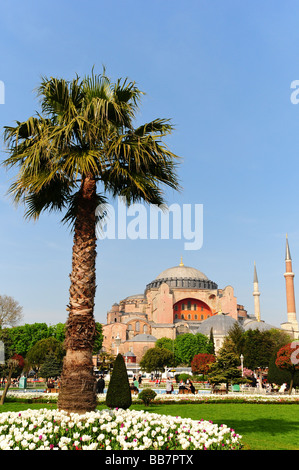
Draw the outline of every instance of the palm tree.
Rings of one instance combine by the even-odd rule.
[[[94,304],[96,285],[95,267],[96,263],[96,209],[99,203],[105,203],[108,195],[124,197],[128,204],[141,200],[151,204],[161,204],[165,201],[161,184],[176,190],[179,186],[177,174],[177,156],[172,153],[163,142],[163,138],[174,130],[169,120],[159,119],[134,128],[133,123],[142,93],[133,81],[119,79],[113,84],[104,72],[98,76],[92,71],[92,75],[67,81],[61,78],[43,78],[38,90],[42,111],[24,122],[17,121],[15,127],[5,127],[4,137],[9,156],[3,163],[7,168],[17,167],[19,171],[8,191],[16,204],[25,203],[25,217],[37,219],[43,211],[64,211],[62,221],[68,223],[73,231],[72,269],[65,344],[66,352],[61,379],[58,407],[70,412],[84,412],[94,410],[96,406],[95,379],[93,372],[92,352],[95,335]]]

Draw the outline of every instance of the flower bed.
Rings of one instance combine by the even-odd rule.
[[[60,411],[47,409],[37,410],[28,410],[21,412],[10,412],[0,413],[0,450],[7,450],[112,450],[208,450],[230,450],[242,448],[241,437],[225,425],[218,426],[208,421],[198,421],[140,411],[122,410],[106,410],[88,413],[84,415],[74,414],[68,414]]]
[[[299,395],[287,395],[278,394],[274,395],[266,394],[244,394],[240,392],[233,393],[229,393],[224,395],[204,394],[188,395],[168,394],[158,394],[152,402],[153,403],[225,403],[231,402],[238,403],[269,403],[273,404],[276,403],[280,404],[282,403],[291,404],[295,403],[299,404]],[[57,402],[58,394],[54,393],[26,392],[16,392],[12,391],[7,393],[6,401],[8,402],[17,401],[31,403],[35,402],[40,403],[53,403]],[[105,404],[106,394],[97,394],[98,404]],[[138,395],[132,395],[132,403],[143,403],[138,397]]]

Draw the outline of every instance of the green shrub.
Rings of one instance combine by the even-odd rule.
[[[185,373],[180,373],[182,374],[176,374],[175,377],[176,383],[178,383],[182,380],[184,382],[186,382],[187,379],[191,379],[193,377],[189,374]]]
[[[156,396],[157,395],[155,391],[149,388],[143,390],[139,393],[138,398],[142,400],[145,406],[148,406],[150,403]]]
[[[126,409],[130,407],[132,402],[131,392],[128,377],[126,368],[124,360],[121,354],[118,354],[115,360],[112,374],[108,388],[106,396],[106,405],[110,408],[119,408]]]

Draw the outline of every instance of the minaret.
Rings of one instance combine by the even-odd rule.
[[[255,316],[257,320],[257,321],[261,321],[260,314],[260,298],[259,300],[260,294],[258,286],[258,278],[257,276],[256,265],[254,261],[254,278],[253,282],[254,288],[253,292],[254,300],[254,306]]]
[[[287,310],[288,322],[293,324],[298,330],[298,325],[296,317],[295,297],[294,290],[294,274],[292,271],[292,261],[289,246],[288,240],[288,236],[286,234],[286,252],[285,259],[286,271],[284,275],[286,284],[286,290]]]

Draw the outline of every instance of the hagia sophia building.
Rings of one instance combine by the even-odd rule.
[[[220,289],[217,284],[196,268],[185,266],[182,259],[179,265],[165,270],[158,275],[153,281],[146,285],[144,293],[129,296],[119,302],[114,304],[107,314],[107,324],[103,325],[103,350],[113,354],[121,353],[129,363],[133,358],[137,364],[148,349],[154,347],[157,340],[163,337],[174,339],[180,334],[189,333],[201,333],[209,337],[212,329],[216,354],[222,344],[224,337],[237,321],[244,330],[253,329],[265,330],[274,328],[284,330],[294,339],[299,338],[299,332],[296,314],[294,286],[294,276],[288,240],[286,237],[286,254],[285,259],[286,271],[284,275],[285,279],[287,308],[287,321],[278,328],[261,320],[260,305],[260,296],[256,266],[254,265],[253,292],[254,300],[254,315],[249,315],[242,305],[238,304],[233,287],[229,285]]]

